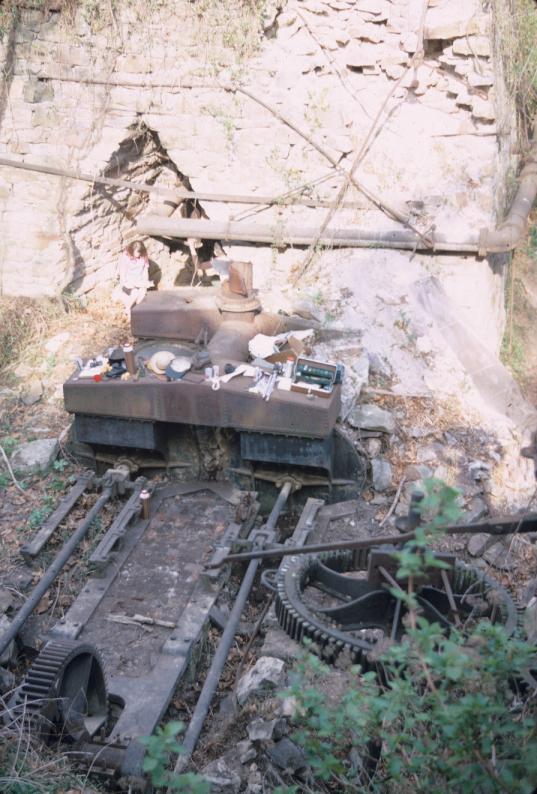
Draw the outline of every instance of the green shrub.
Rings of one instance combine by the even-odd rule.
[[[408,589],[392,588],[393,595],[403,600],[408,610],[406,635],[401,643],[388,645],[379,655],[382,682],[376,672],[352,668],[349,687],[336,704],[330,699],[329,670],[318,658],[307,654],[297,667],[290,690],[284,694],[296,699],[294,739],[304,748],[315,776],[324,790],[352,792],[456,792],[460,794],[507,792],[531,794],[537,784],[537,735],[535,698],[527,697],[521,682],[525,671],[535,664],[536,649],[519,637],[508,635],[502,626],[481,620],[469,631],[453,628],[448,635],[437,625],[421,617],[412,584],[425,567],[442,565],[431,554],[428,546],[431,536],[436,536],[440,525],[450,522],[457,513],[456,492],[436,481],[429,481],[422,509],[433,514],[430,521],[397,555],[399,562],[398,579],[406,579]]]
[[[168,768],[171,756],[181,752],[181,745],[177,740],[177,736],[184,730],[184,723],[177,721],[172,721],[158,728],[152,736],[142,738],[140,742],[146,746],[147,750],[143,765],[144,771],[148,773],[152,785],[158,788],[165,788],[187,794],[209,794],[210,788],[209,783],[201,776],[194,773],[187,773],[176,775]]]

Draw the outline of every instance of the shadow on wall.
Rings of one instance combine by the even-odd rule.
[[[450,300],[436,277],[429,277],[415,284],[418,301],[434,322],[440,333],[468,373],[480,395],[489,407],[512,420],[515,425],[522,431],[535,428],[537,422],[537,411],[524,398],[516,382],[496,356],[483,344],[475,333],[460,316],[454,303]]]

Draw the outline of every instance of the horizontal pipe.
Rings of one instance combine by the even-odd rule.
[[[317,243],[329,247],[387,248],[426,251],[475,253],[479,252],[479,240],[477,236],[466,241],[448,241],[442,236],[435,236],[433,250],[426,239],[408,230],[376,231],[357,229],[327,229],[319,240],[317,228],[289,225],[276,227],[272,225],[250,224],[242,222],[224,222],[207,219],[169,218],[153,215],[145,215],[138,220],[137,227],[140,234],[172,238],[185,238],[194,237],[224,242],[239,241],[280,245],[306,246]]]
[[[312,199],[305,197],[287,198],[279,196],[269,196],[249,194],[224,194],[207,192],[191,191],[179,188],[172,189],[140,182],[135,182],[96,175],[87,174],[70,169],[20,161],[12,160],[8,158],[0,157],[0,166],[40,173],[119,188],[125,188],[134,192],[151,193],[180,202],[187,199],[226,203],[232,203],[265,206],[275,204],[282,206],[296,205],[310,207],[332,207],[334,201]],[[355,201],[341,203],[341,208],[363,209],[363,203]]]

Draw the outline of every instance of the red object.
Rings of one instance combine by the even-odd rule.
[[[100,374],[96,374],[93,376],[93,380],[96,382],[100,382],[102,381],[102,377]]]

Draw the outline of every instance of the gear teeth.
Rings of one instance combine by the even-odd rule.
[[[18,711],[31,721],[38,720],[37,731],[42,730],[43,726],[39,724],[40,716],[50,728],[50,721],[44,715],[44,710],[61,695],[61,682],[59,692],[57,691],[58,683],[71,662],[78,656],[82,654],[90,654],[95,662],[100,666],[103,678],[105,680],[101,658],[94,646],[76,641],[62,640],[58,641],[50,641],[42,650],[30,668],[25,679],[12,698],[10,706]],[[104,696],[107,702],[108,698],[105,684],[104,691]],[[63,732],[63,737],[66,738],[67,734]]]
[[[343,652],[348,654],[354,663],[366,668],[371,666],[366,658],[376,643],[341,631],[332,621],[328,622],[304,602],[303,592],[310,582],[315,580],[316,574],[326,567],[337,573],[345,573],[355,571],[367,571],[370,549],[358,549],[351,551],[326,552],[318,555],[298,556],[288,558],[278,571],[276,578],[276,614],[280,625],[290,637],[300,643],[305,639],[309,639],[317,653],[333,662]],[[457,561],[454,573],[453,589],[456,594],[462,595],[470,590],[474,593],[483,595],[492,589],[497,593],[500,618],[509,634],[516,629],[518,617],[515,604],[503,587],[479,571]]]

